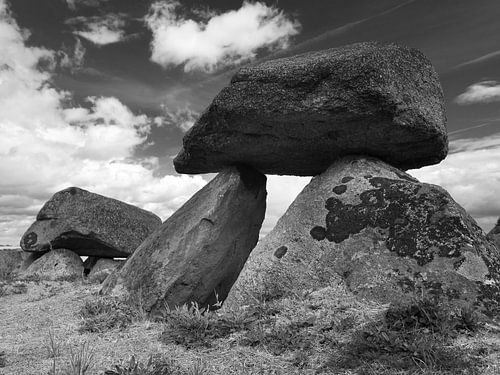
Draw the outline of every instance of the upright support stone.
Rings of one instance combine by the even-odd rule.
[[[223,302],[257,241],[265,212],[266,187],[266,177],[253,169],[242,166],[227,169],[219,174],[163,223],[161,227],[148,237],[128,260],[118,273],[109,276],[100,292],[107,294],[119,295],[137,301],[141,300],[145,310],[152,313],[160,312],[166,306],[173,307],[197,302],[201,307],[216,307],[217,302]]]

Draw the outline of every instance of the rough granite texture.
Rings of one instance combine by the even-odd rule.
[[[47,201],[38,214],[36,220],[22,237],[20,244],[23,250],[33,252],[45,252],[51,249],[67,248],[83,256],[114,257],[125,257],[132,253],[148,235],[161,225],[161,219],[152,213],[121,201],[106,197],[75,187],[71,187],[56,193]]]
[[[499,218],[495,226],[488,234],[488,238],[492,240],[496,245],[499,250],[500,248],[500,220]]]
[[[391,44],[361,43],[347,46],[269,61],[241,69],[233,78],[230,85],[222,90],[183,139],[183,148],[173,162],[178,173],[198,173],[217,172],[226,165],[241,163],[249,165],[267,174],[312,176],[323,172],[339,157],[351,154],[372,155],[402,169],[416,168],[440,162],[447,154],[448,146],[442,89],[436,72],[427,58],[420,51]]]
[[[119,272],[111,274],[105,281],[100,293],[120,296],[126,299],[140,300],[145,310],[153,314],[162,311],[166,304],[171,308],[185,304],[196,303],[201,307],[216,308],[216,301],[223,302],[252,250],[258,241],[259,233],[265,213],[266,201],[266,177],[253,169],[246,167],[234,167],[227,169],[219,174],[163,223],[161,227],[144,241]]]
[[[45,280],[78,279],[82,277],[83,271],[83,262],[79,256],[71,250],[65,249],[57,249],[46,253],[32,263],[21,275],[21,277],[38,277]]]
[[[500,276],[500,252],[466,212],[441,187],[419,182],[409,175],[375,158],[350,156],[337,161],[327,171],[313,179],[298,196],[274,228],[254,249],[234,287],[244,294],[246,300],[237,303],[249,303],[255,298],[276,298],[289,287],[296,292],[321,289],[340,276],[351,291],[362,297],[386,303],[398,301],[424,289],[426,293],[442,295],[458,305],[475,304],[490,315],[498,311]],[[238,293],[231,293],[227,301],[233,300]]]
[[[109,275],[120,268],[124,264],[125,260],[118,260],[106,258],[99,258],[95,263],[91,269],[87,277],[89,281],[94,282],[102,283]]]

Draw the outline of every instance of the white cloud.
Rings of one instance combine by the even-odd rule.
[[[59,62],[60,66],[71,71],[73,73],[82,70],[84,65],[85,59],[86,50],[79,38],[76,38],[75,45],[72,51],[65,50],[57,51],[60,58]]]
[[[96,7],[105,2],[110,0],[66,0],[66,2],[68,6],[71,10],[75,10],[79,7],[84,6],[92,7]]]
[[[487,103],[496,102],[500,101],[500,84],[496,81],[482,81],[469,86],[464,93],[460,94],[454,101],[459,104],[464,105],[479,103]]]
[[[205,16],[213,16],[209,19],[198,21],[184,18],[179,12],[181,7],[179,2],[174,0],[164,0],[153,3],[149,13],[146,17],[146,23],[153,33],[153,39],[151,43],[152,53],[151,60],[165,67],[184,65],[184,71],[192,71],[197,70],[210,72],[222,67],[234,65],[253,59],[259,49],[265,48],[270,49],[287,48],[291,36],[298,34],[299,30],[299,25],[297,21],[292,20],[281,11],[274,7],[269,7],[263,3],[259,2],[252,3],[245,1],[240,9],[230,11],[216,15],[204,12]]]
[[[40,59],[54,61],[55,52],[44,49],[25,46],[25,35],[8,13],[5,0],[0,0],[0,219],[0,243],[16,244],[44,202],[55,192],[69,186],[78,186],[105,195],[126,201],[154,211],[164,219],[206,183],[202,177],[178,176],[159,177],[155,175],[159,160],[154,158],[138,161],[134,159],[134,149],[143,144],[149,132],[151,120],[144,115],[136,115],[116,98],[88,97],[90,108],[66,107],[72,96],[68,93],[56,90],[49,83],[51,76],[38,68]]]
[[[124,28],[126,23],[123,15],[117,14],[109,14],[105,16],[93,17],[77,17],[67,20],[66,23],[74,25],[82,29],[73,31],[74,34],[82,37],[99,46],[120,42],[125,39],[125,33]]]
[[[165,113],[163,116],[159,116],[154,119],[155,124],[160,127],[165,125],[174,126],[185,132],[192,127],[199,117],[199,113],[191,109],[189,105],[187,105],[182,108],[179,108],[173,111],[167,108],[168,107],[163,107]]]
[[[478,222],[484,230],[489,231],[500,216],[500,201],[498,197],[500,193],[500,133],[483,138],[454,140],[450,144],[450,155],[440,164],[410,171],[410,173],[421,181],[439,185],[445,188],[459,204],[463,206]]]

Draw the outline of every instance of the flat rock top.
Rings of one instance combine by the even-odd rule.
[[[420,51],[391,44],[360,43],[347,46],[269,61],[241,69],[233,78],[230,85],[221,91],[183,140],[183,149],[173,162],[179,173],[198,173],[217,172],[226,165],[247,164],[267,174],[316,175],[326,170],[336,160],[348,154],[363,154],[377,157],[404,170],[437,163],[446,157],[448,149],[443,96],[438,76],[430,62]]]

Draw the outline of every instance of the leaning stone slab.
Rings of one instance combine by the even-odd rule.
[[[174,161],[175,168],[180,173],[190,174],[216,172],[225,166],[241,162],[268,174],[295,175],[307,176],[322,173],[339,157],[351,154],[372,155],[402,169],[416,168],[440,162],[446,156],[448,148],[443,96],[438,77],[429,60],[420,51],[391,44],[361,43],[269,61],[241,69],[232,79],[230,85],[222,90],[194,126],[184,137],[183,148]]]
[[[219,174],[163,223],[161,227],[145,240],[118,273],[113,273],[105,280],[101,293],[116,295],[126,299],[141,300],[145,310],[154,314],[161,311],[166,305],[171,308],[185,304],[198,303],[200,307],[215,307],[216,303],[224,301],[252,249],[258,241],[259,233],[265,212],[266,186],[266,177],[256,171],[246,167],[228,168]]]
[[[23,236],[20,243],[23,250],[33,252],[43,252],[58,248],[67,248],[82,256],[115,257],[125,257],[131,254],[149,234],[161,225],[161,219],[152,213],[129,204],[75,187],[71,187],[54,194],[50,200],[46,202],[38,214],[36,220],[30,227]]]
[[[443,297],[458,305],[478,305],[486,312],[493,313],[498,310],[500,278],[500,251],[489,241],[473,219],[439,186],[421,183],[409,175],[377,159],[364,157],[346,157],[333,164],[327,171],[313,179],[298,196],[274,228],[255,248],[233,288],[227,302],[240,298],[237,303],[249,304],[256,299],[279,298],[291,291],[298,293],[328,287],[340,277],[350,290],[358,296],[383,303],[400,301],[422,291]]]
[[[77,254],[67,249],[57,249],[46,253],[31,264],[21,275],[22,278],[37,277],[44,280],[75,280],[81,278],[83,273],[83,262]]]
[[[488,238],[492,240],[494,242],[498,249],[500,249],[500,220],[499,218],[495,226],[488,234]]]

